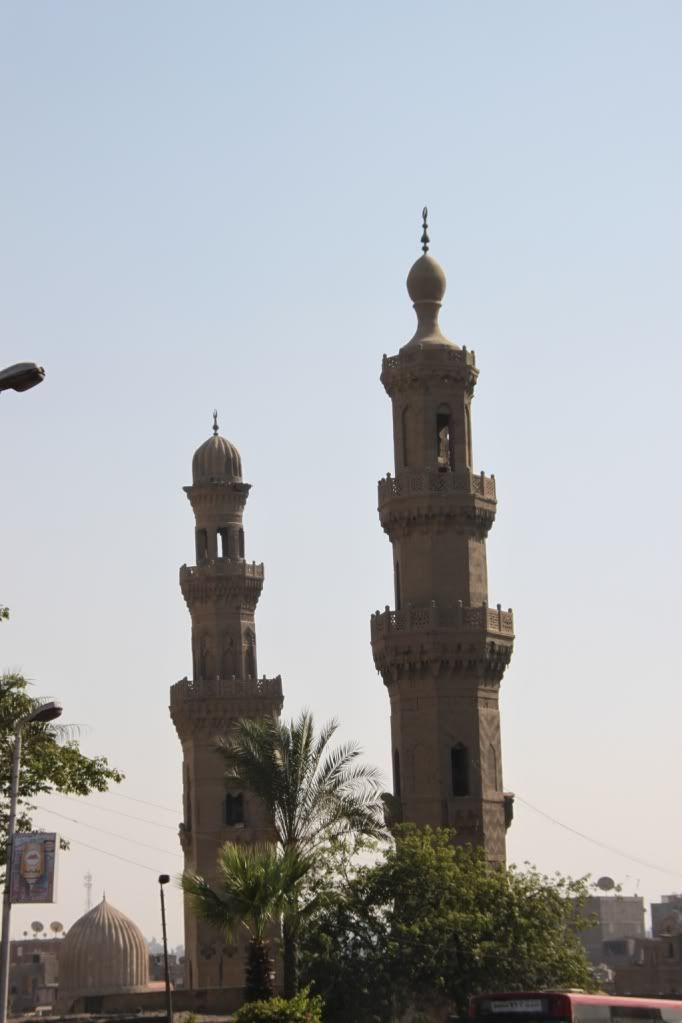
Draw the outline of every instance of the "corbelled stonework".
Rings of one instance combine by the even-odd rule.
[[[374,660],[390,695],[395,805],[402,819],[424,825],[455,827],[458,841],[483,846],[491,863],[505,862],[505,832],[511,820],[512,796],[503,792],[498,697],[499,684],[512,653],[514,630],[512,611],[488,605],[486,538],[496,515],[496,479],[473,471],[471,403],[478,374],[474,352],[457,346],[443,335],[437,319],[446,284],[444,271],[429,254],[425,224],[424,253],[411,268],[406,284],[417,315],[417,331],[397,355],[383,358],[381,380],[392,402],[395,473],[378,482],[379,517],[393,547],[395,607],[372,615],[371,638]]]
[[[196,565],[180,568],[180,586],[192,619],[193,680],[183,679],[170,688],[170,712],[183,747],[184,819],[179,830],[185,860],[185,869],[215,880],[218,849],[225,842],[257,842],[272,839],[272,827],[262,807],[249,792],[227,790],[223,760],[215,750],[215,738],[227,735],[237,718],[279,715],[283,702],[281,678],[258,678],[254,612],[264,583],[264,566],[246,562],[242,513],[251,487],[242,481],[241,457],[233,444],[218,435],[216,423],[213,436],[198,449],[192,461],[193,485],[185,489],[195,514]],[[198,921],[185,906],[186,981],[191,988],[243,987],[245,935],[235,944],[228,944],[217,931]]]

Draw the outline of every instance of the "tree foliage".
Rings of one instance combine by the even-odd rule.
[[[219,740],[218,747],[225,760],[227,783],[250,790],[260,799],[273,822],[278,844],[283,851],[293,850],[306,859],[311,872],[325,850],[353,835],[380,836],[386,834],[378,771],[358,761],[362,751],[354,742],[332,747],[331,742],[338,726],[331,720],[316,735],[313,714],[304,710],[297,719],[286,722],[273,718],[239,720],[229,737]],[[284,909],[284,993],[288,996],[295,994],[298,986],[297,943],[302,917],[300,890],[292,891]]]
[[[320,1023],[322,1015],[322,999],[318,996],[310,996],[308,989],[303,989],[290,999],[279,997],[272,998],[266,1001],[259,1001],[247,1003],[238,1010],[234,1016],[235,1023]]]
[[[273,966],[269,950],[269,930],[273,922],[278,920],[287,902],[299,888],[309,868],[308,862],[293,849],[283,851],[272,845],[239,845],[227,842],[221,847],[218,858],[219,889],[202,877],[188,872],[183,875],[181,883],[189,903],[190,910],[220,931],[229,939],[233,939],[241,925],[245,926],[250,936],[246,967],[246,1000],[251,1001],[270,998],[273,993],[271,977]]]
[[[533,869],[497,869],[487,866],[481,851],[453,845],[449,829],[419,829],[408,825],[396,828],[395,841],[380,861],[359,868],[352,877],[334,889],[307,926],[302,943],[302,975],[325,1000],[325,1019],[331,1023],[351,1019],[359,1023],[389,1020],[410,1007],[438,1003],[464,1015],[469,995],[483,991],[536,989],[544,987],[590,987],[592,983],[587,961],[575,931],[580,922],[576,902],[587,895],[586,881],[543,876]]]
[[[89,758],[82,753],[77,740],[73,738],[64,740],[64,730],[52,724],[31,723],[22,728],[22,749],[17,826],[18,831],[31,831],[32,799],[37,795],[52,792],[85,796],[92,791],[106,791],[110,784],[120,782],[124,776],[102,757]],[[0,679],[0,867],[6,864],[6,837],[9,814],[9,794],[16,723],[35,709],[38,703],[30,694],[28,681],[19,673],[4,673]]]

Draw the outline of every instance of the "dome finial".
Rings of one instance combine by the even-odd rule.
[[[422,222],[423,232],[421,238],[422,249],[424,254],[428,252],[430,240],[428,233],[428,209],[425,205],[422,211]]]
[[[214,409],[213,416],[213,432],[214,436],[218,436],[219,429],[218,424],[218,415],[217,410]]]

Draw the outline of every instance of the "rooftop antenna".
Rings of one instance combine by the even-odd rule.
[[[84,886],[86,893],[86,911],[90,911],[92,907],[92,896],[93,878],[91,873],[89,870],[84,877]]]

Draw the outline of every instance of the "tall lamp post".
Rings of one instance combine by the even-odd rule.
[[[160,890],[161,911],[162,919],[162,931],[164,962],[164,969],[166,993],[167,1017],[168,1023],[173,1023],[173,1017],[172,998],[168,957],[166,918],[165,909],[164,886],[170,882],[170,876],[166,874],[161,874],[158,879]]]
[[[2,934],[0,954],[0,1023],[6,1023],[8,1003],[10,946],[11,876],[18,796],[22,737],[22,731],[25,725],[37,722],[49,722],[61,716],[62,708],[58,702],[50,701],[42,704],[29,714],[20,719],[16,724],[10,786],[10,804],[7,840],[7,857],[2,915]]]

